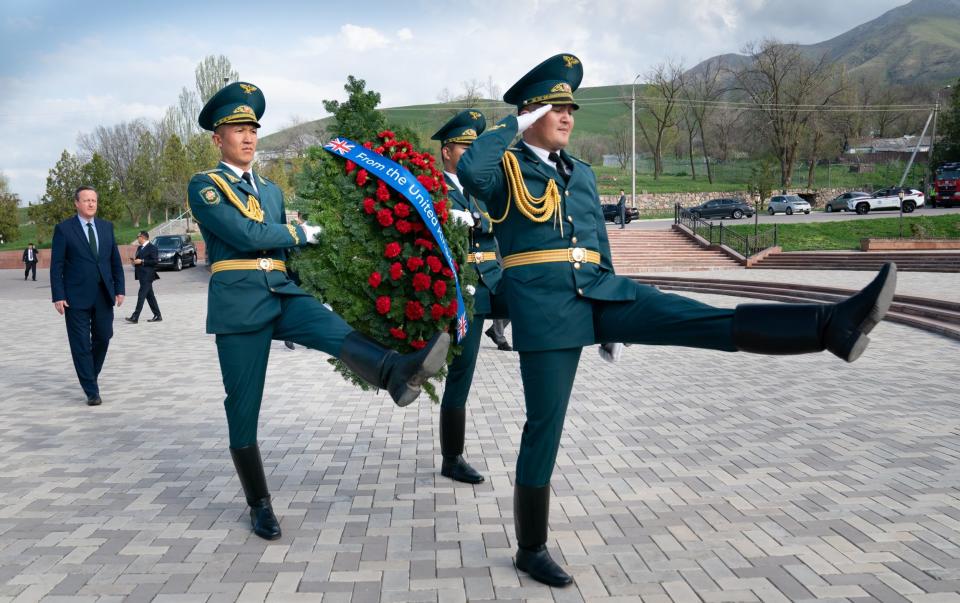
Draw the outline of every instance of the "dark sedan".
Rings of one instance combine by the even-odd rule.
[[[613,222],[616,224],[620,224],[620,216],[617,208],[617,204],[603,204],[602,207],[605,221]],[[633,220],[639,219],[639,210],[636,208],[627,206],[625,209],[626,223],[628,224]]]
[[[185,266],[195,266],[197,262],[196,249],[189,234],[180,235],[165,235],[157,236],[153,242],[156,246],[158,251],[158,268],[171,268],[178,271]]]
[[[728,218],[739,219],[745,216],[750,217],[754,215],[754,208],[744,200],[733,198],[723,198],[710,200],[700,205],[689,208],[688,210],[694,217],[701,218]]]

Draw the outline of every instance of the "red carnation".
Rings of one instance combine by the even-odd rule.
[[[441,271],[441,274],[445,277],[449,279],[453,279],[453,271],[451,270],[447,267],[443,267]]]
[[[407,334],[400,328],[390,328],[389,331],[392,336],[397,339],[402,340],[406,338]]]
[[[409,221],[400,219],[395,223],[395,227],[399,233],[403,234],[407,234],[413,230],[412,225]]]
[[[381,296],[376,299],[376,309],[379,314],[385,314],[390,311],[391,307],[391,298],[388,296]]]
[[[458,309],[458,303],[456,298],[453,298],[448,305],[446,309],[446,316],[451,318],[456,316]]]
[[[368,282],[371,287],[376,288],[378,287],[382,280],[382,276],[379,272],[373,271],[368,278]]]
[[[384,227],[390,227],[393,223],[393,217],[392,212],[388,209],[380,209],[377,213],[377,219],[380,225]]]
[[[382,181],[378,181],[377,186],[376,196],[377,200],[381,201],[385,201],[389,200],[390,196],[390,191],[387,185]]]
[[[357,168],[356,164],[350,160],[346,160],[345,166],[345,170],[347,174],[349,174]]]
[[[403,273],[403,269],[400,262],[394,262],[391,266],[389,271],[389,275],[392,280],[396,280],[400,279]]]
[[[372,150],[373,146],[373,142],[369,141],[365,141],[362,146],[367,149]]]
[[[405,312],[406,317],[411,320],[418,320],[423,318],[425,310],[419,301],[410,301],[406,303]]]
[[[388,138],[390,139],[395,138],[395,133],[392,131],[388,130],[384,130],[379,133],[378,132],[378,137],[383,138]]]
[[[384,257],[390,258],[397,257],[401,252],[401,247],[399,243],[395,242],[390,242],[385,246]]]
[[[431,307],[431,318],[435,321],[440,320],[444,315],[446,310],[444,306],[440,304],[434,303]]]
[[[423,291],[429,289],[431,285],[431,280],[430,276],[424,273],[418,273],[414,275],[412,283],[415,291]]]
[[[404,218],[408,217],[410,214],[410,205],[406,203],[397,203],[394,207],[394,212],[397,217]]]
[[[363,202],[363,209],[365,213],[370,214],[375,213],[375,201],[371,198],[365,198]]]
[[[409,342],[410,346],[415,349],[422,349],[426,346],[427,342],[422,339],[418,339]]]
[[[434,273],[440,272],[442,268],[442,263],[438,257],[434,256],[427,256],[426,262],[431,271]]]
[[[362,169],[358,171],[356,178],[356,184],[359,186],[363,186],[367,183],[368,179],[368,172]]]
[[[446,294],[446,290],[447,286],[445,281],[441,280],[436,280],[433,284],[433,291],[438,299],[442,298]]]
[[[437,188],[437,180],[433,178],[426,175],[418,175],[417,180],[430,192],[434,192]],[[422,168],[426,167],[425,163],[421,159],[417,165]]]
[[[434,250],[433,249],[433,243],[430,241],[423,238],[417,238],[414,242],[415,245],[418,245],[430,251]]]
[[[415,222],[412,224],[412,228],[413,232],[417,233],[422,232],[426,228],[424,224],[421,222]]]
[[[423,266],[424,262],[421,258],[417,257],[411,257],[407,259],[406,264],[407,268],[412,272],[419,270]]]

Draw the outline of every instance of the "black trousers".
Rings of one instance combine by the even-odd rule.
[[[131,318],[138,319],[143,307],[145,301],[147,302],[154,316],[160,316],[161,314],[153,289],[153,279],[148,279],[144,278],[139,280],[139,287],[137,304],[134,312]]]
[[[87,309],[65,308],[65,319],[72,358],[77,375],[85,394],[89,397],[99,395],[97,378],[101,371],[113,331],[113,303],[104,287],[100,286],[98,294],[92,307]]]
[[[37,262],[25,262],[25,267],[24,280],[26,280],[29,274],[32,272],[32,280],[36,282],[36,270]]]

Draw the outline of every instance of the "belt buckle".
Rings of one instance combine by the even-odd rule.
[[[568,260],[572,263],[576,263],[583,262],[586,256],[586,252],[585,248],[579,247],[576,247],[568,249]]]
[[[476,263],[482,263],[484,258],[484,252],[480,251],[473,253],[474,261]]]
[[[260,258],[258,261],[258,269],[265,271],[272,271],[272,260],[269,258]]]

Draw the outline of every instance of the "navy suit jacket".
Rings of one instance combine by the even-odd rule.
[[[53,301],[66,300],[70,307],[76,309],[87,309],[94,306],[101,282],[113,304],[117,295],[125,295],[124,273],[111,222],[97,218],[94,222],[99,241],[97,258],[92,252],[87,236],[75,215],[55,226],[52,243],[50,276]]]
[[[144,260],[142,264],[134,265],[134,272],[135,280],[147,280],[151,281],[159,279],[156,270],[156,266],[158,262],[158,251],[156,247],[151,241],[146,244],[139,247],[136,252],[135,259],[139,259]]]

